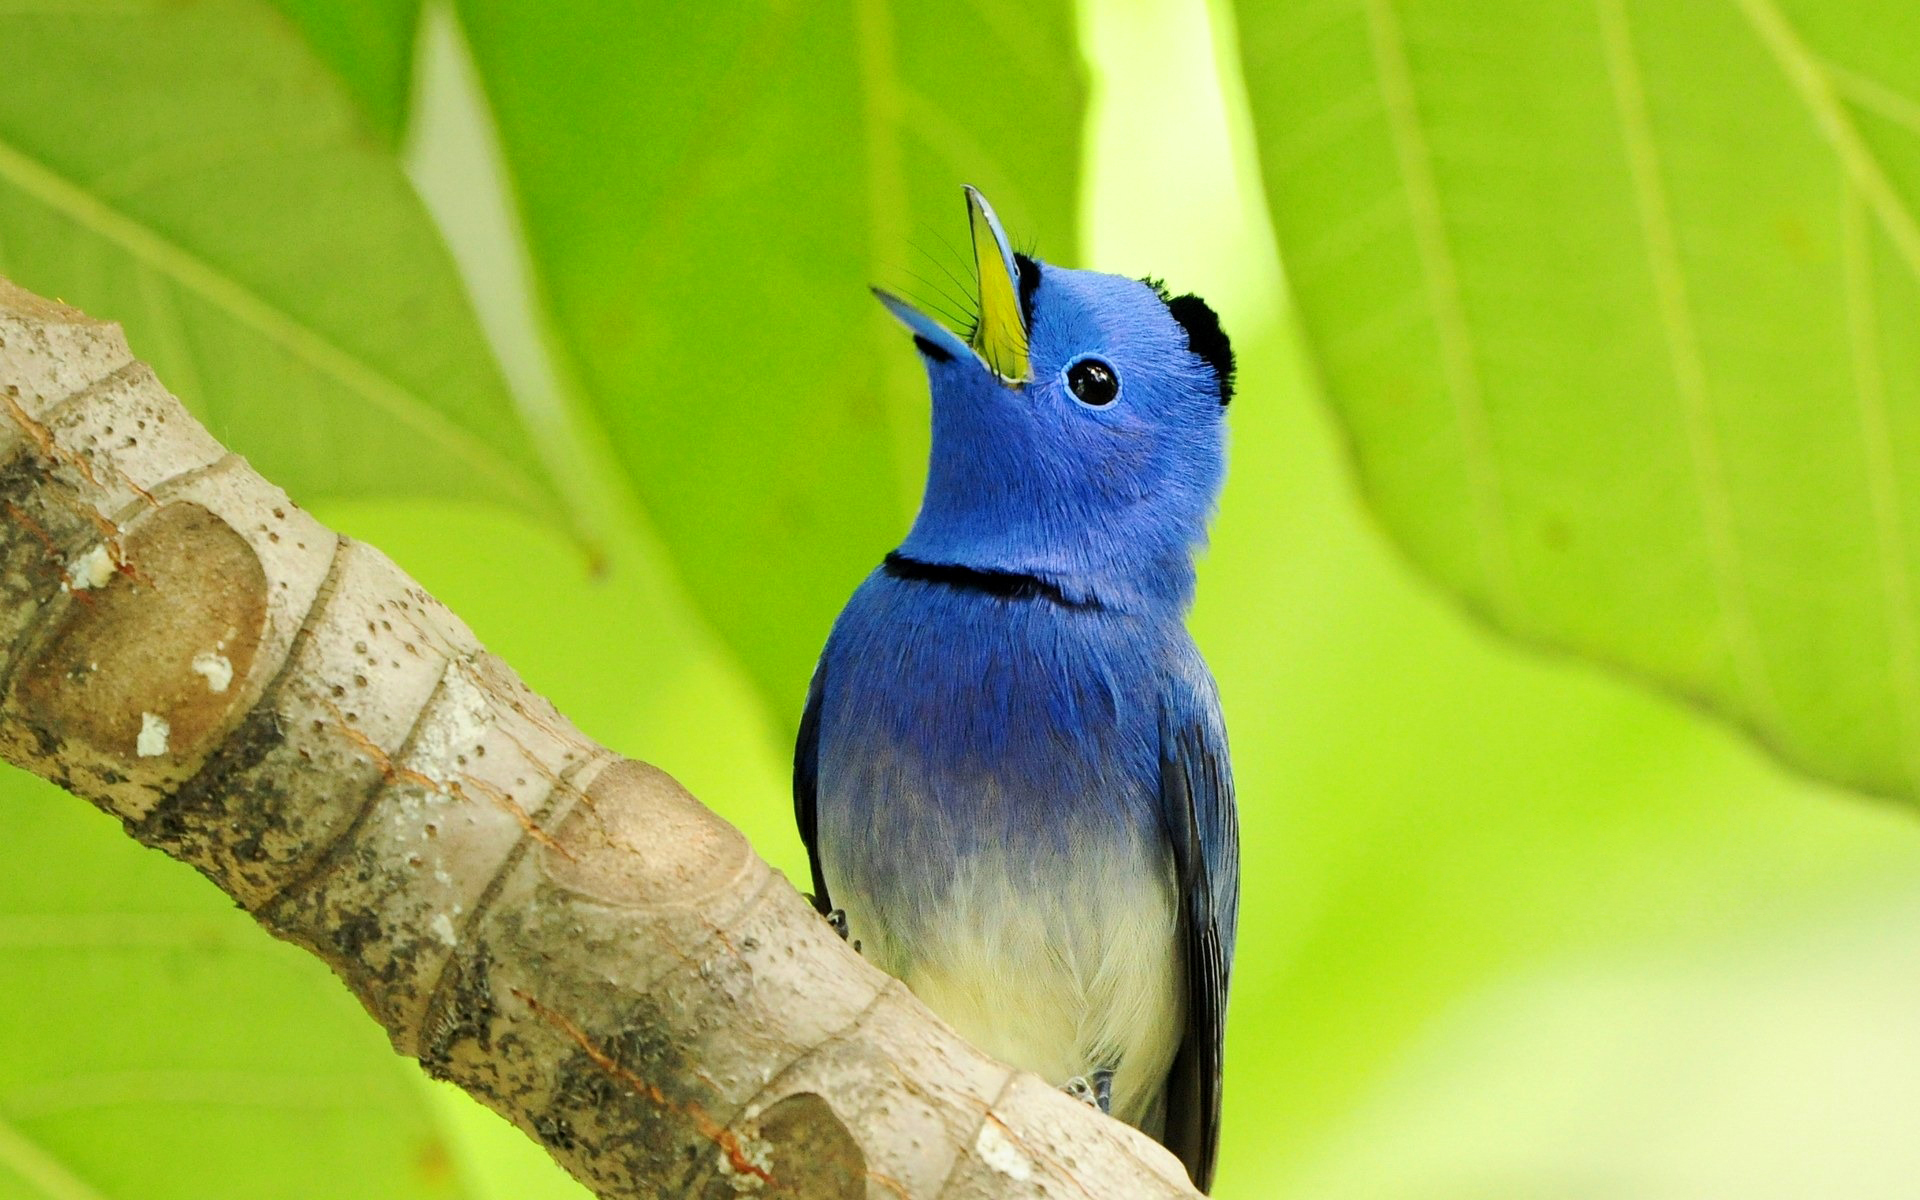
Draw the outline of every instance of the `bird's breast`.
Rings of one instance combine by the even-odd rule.
[[[1142,1124],[1170,1062],[1180,1029],[1177,895],[1158,811],[1158,682],[1151,645],[1103,615],[1067,612],[1039,603],[905,593],[855,599],[830,643],[822,701],[818,787],[819,847],[830,893],[870,958],[908,983],[932,1008],[984,1049],[1059,1083],[1103,1066],[1115,1067],[1115,1113]]]
[[[1043,877],[986,854],[964,859],[937,903],[915,909],[868,891],[857,869],[829,881],[865,954],[902,981],[965,1037],[1001,1060],[1033,1071],[1057,1086],[1100,1069],[1113,1070],[1113,1114],[1138,1126],[1148,1122],[1172,1061],[1182,1026],[1182,980],[1172,879],[1149,855],[1093,854]]]

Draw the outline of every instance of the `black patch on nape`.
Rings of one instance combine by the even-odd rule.
[[[1185,294],[1166,301],[1173,318],[1186,330],[1189,350],[1211,366],[1219,383],[1220,402],[1223,408],[1230,403],[1234,391],[1235,361],[1229,338],[1221,327],[1217,315],[1206,302],[1196,295]]]
[[[1033,319],[1033,298],[1041,281],[1041,268],[1036,260],[1024,253],[1015,253],[1014,259],[1018,274],[1018,290],[1023,322],[1030,335]]]
[[[948,362],[952,360],[952,355],[944,348],[923,336],[915,333],[912,340],[917,349],[929,359],[939,362]]]
[[[894,550],[885,556],[883,570],[889,577],[939,584],[960,590],[973,591],[1013,600],[1030,600],[1043,599],[1061,607],[1076,610],[1098,610],[1103,606],[1095,599],[1076,600],[1048,581],[1022,573],[974,568],[959,565],[932,563],[909,557]]]

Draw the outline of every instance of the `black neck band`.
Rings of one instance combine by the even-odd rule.
[[[892,578],[930,582],[958,589],[984,593],[1007,599],[1029,600],[1043,599],[1061,607],[1079,610],[1094,610],[1102,607],[1096,599],[1075,599],[1068,596],[1056,585],[1034,576],[1016,572],[980,569],[957,565],[930,563],[895,552],[886,554],[883,571]]]

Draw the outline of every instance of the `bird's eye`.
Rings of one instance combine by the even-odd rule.
[[[1092,407],[1103,407],[1113,402],[1119,389],[1119,381],[1113,370],[1106,362],[1093,358],[1086,358],[1074,363],[1067,371],[1067,383],[1072,394],[1082,403]]]

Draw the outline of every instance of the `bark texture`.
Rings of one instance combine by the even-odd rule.
[[[593,745],[378,550],[331,533],[211,437],[131,354],[119,330],[0,281],[0,753],[119,817],[132,837],[197,867],[271,931],[325,959],[405,1053],[510,1118],[601,1197],[1192,1197],[1177,1161],[1144,1137],[972,1049],[893,981],[857,958],[738,834],[659,770]]]

